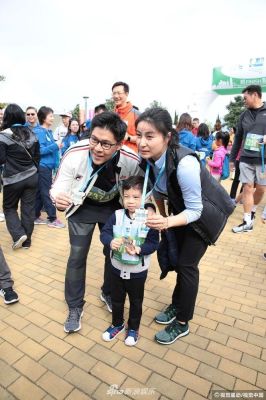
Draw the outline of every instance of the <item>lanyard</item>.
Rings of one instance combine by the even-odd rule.
[[[92,160],[90,155],[89,153],[88,162],[88,173],[89,177],[87,181],[79,191],[82,192],[84,192],[88,186],[89,182],[96,176],[94,175],[98,175],[101,170],[106,167],[109,162],[110,161],[116,156],[117,152],[115,152],[112,156],[112,158],[102,165],[96,172],[91,175],[92,171],[93,171],[92,164]]]
[[[265,168],[264,155],[264,147],[265,147],[263,143],[261,146],[261,156],[262,164],[261,171],[264,175]]]
[[[151,164],[147,163],[145,174],[143,189],[142,197],[141,202],[141,208],[143,209],[144,207],[146,196],[148,181],[149,173],[150,169],[150,165]]]
[[[149,173],[150,169],[150,165],[151,164],[147,163],[145,174],[143,190],[141,204],[141,208],[144,208],[145,200],[147,198],[151,195],[154,189],[159,182],[165,170],[165,161],[164,163],[160,169],[159,173],[154,184],[153,188],[147,193],[147,188]]]

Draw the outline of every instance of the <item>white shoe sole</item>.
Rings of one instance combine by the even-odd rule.
[[[232,228],[232,232],[238,234],[244,233],[248,233],[253,232],[253,228],[252,230],[246,230],[238,231],[238,232],[233,230]]]
[[[1,290],[0,292],[0,296],[4,298],[4,303],[6,304],[10,304],[15,303],[19,301],[19,297],[15,299],[8,301],[6,301],[4,297],[4,294]]]
[[[22,247],[22,244],[27,240],[27,236],[25,235],[22,236],[12,245],[12,249],[15,250]]]
[[[112,313],[112,310],[102,295],[101,293],[100,297],[101,301],[105,303],[109,312]]]
[[[154,319],[156,323],[163,325],[168,325],[176,319],[176,317],[174,317],[170,320],[166,322],[160,321],[156,319],[156,316],[155,319]]]
[[[179,335],[173,340],[170,342],[164,342],[157,339],[155,335],[155,338],[156,342],[157,342],[164,345],[168,345],[173,343],[178,339],[189,334],[190,330],[189,332],[189,328],[188,330]]]
[[[120,331],[112,338],[105,338],[104,335],[105,331],[102,335],[102,339],[107,342],[109,342],[115,339],[116,337],[117,339],[117,336],[121,333],[125,331],[125,327]]]

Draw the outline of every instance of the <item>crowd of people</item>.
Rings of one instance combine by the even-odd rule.
[[[253,84],[242,91],[247,109],[241,115],[237,128],[232,127],[230,132],[224,131],[218,120],[212,133],[207,125],[185,113],[180,116],[177,126],[173,126],[172,119],[168,111],[159,107],[148,109],[142,113],[128,101],[129,85],[123,82],[117,82],[111,87],[115,108],[109,112],[104,104],[95,107],[95,115],[92,121],[79,121],[69,112],[61,114],[62,124],[53,133],[52,128],[54,116],[52,108],[44,106],[38,109],[29,105],[25,113],[17,104],[9,104],[4,111],[0,131],[0,162],[2,166],[3,198],[3,213],[0,217],[5,222],[12,239],[12,249],[29,249],[32,245],[32,234],[35,225],[46,225],[51,228],[64,228],[65,224],[58,219],[57,211],[64,211],[68,222],[70,249],[65,278],[65,298],[69,313],[63,326],[66,334],[80,331],[84,305],[87,259],[95,226],[98,224],[105,259],[100,297],[112,315],[112,323],[102,334],[102,340],[110,341],[126,329],[125,344],[131,347],[138,343],[145,284],[152,253],[157,252],[159,263],[164,275],[171,271],[176,271],[176,284],[173,291],[171,303],[161,312],[155,316],[155,321],[166,327],[155,334],[155,340],[161,344],[170,344],[179,338],[189,334],[189,322],[193,317],[199,283],[199,264],[208,247],[216,242],[236,204],[237,190],[239,179],[243,186],[241,198],[244,209],[244,222],[231,230],[235,233],[249,232],[253,229],[256,207],[263,198],[266,182],[264,167],[265,157],[266,131],[265,106],[261,99],[261,88]],[[7,304],[19,301],[18,296],[14,289],[10,271],[0,247],[0,293]],[[236,171],[229,196],[220,181],[229,175],[229,156],[231,170]],[[130,307],[127,325],[124,320],[124,307],[127,294],[129,298]],[[266,223],[266,207],[261,220]],[[20,203],[20,217],[17,211]]]

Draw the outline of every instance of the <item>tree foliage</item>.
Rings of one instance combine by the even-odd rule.
[[[110,111],[114,111],[115,107],[115,103],[113,99],[111,98],[107,99],[106,98],[105,104],[106,108]]]
[[[177,113],[175,109],[175,112],[173,122],[174,125],[177,126],[179,118],[178,114]]]
[[[224,116],[224,120],[225,124],[229,127],[237,126],[238,121],[241,113],[244,111],[244,104],[242,96],[235,96],[234,99],[234,101],[231,101],[226,107],[226,108],[228,111],[228,113]]]
[[[1,75],[0,76],[0,81],[5,81],[5,76]]]
[[[157,107],[165,109],[167,108],[163,106],[162,103],[157,100],[153,100],[150,104],[148,108],[159,108]]]
[[[80,107],[78,103],[72,111],[71,110],[72,116],[72,117],[77,119],[79,122],[80,114]]]

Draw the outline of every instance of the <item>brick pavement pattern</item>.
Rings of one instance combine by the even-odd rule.
[[[241,222],[243,207],[237,206],[216,246],[209,248],[200,265],[200,286],[194,318],[190,324],[191,334],[168,346],[159,345],[153,340],[155,332],[163,328],[153,321],[155,314],[169,304],[175,281],[175,273],[169,274],[164,281],[159,281],[159,269],[155,255],[151,265],[145,291],[144,309],[140,332],[141,337],[135,349],[124,346],[122,334],[118,339],[108,343],[101,340],[102,331],[110,324],[111,316],[99,298],[103,272],[102,246],[95,231],[87,266],[86,291],[86,301],[81,332],[70,335],[65,334],[62,327],[68,312],[64,299],[64,277],[69,250],[67,229],[53,229],[46,226],[35,226],[32,248],[28,250],[20,249],[16,251],[11,250],[11,240],[4,223],[0,224],[0,241],[15,281],[15,287],[21,302],[8,306],[0,298],[0,400],[37,400],[41,399],[74,400],[136,399],[147,400],[190,400],[211,399],[211,390],[242,390],[265,389],[266,385],[266,263],[261,254],[266,251],[266,227],[258,220],[263,206],[258,208],[254,233],[236,234],[231,233],[232,226]],[[110,385],[115,385],[122,393],[110,395]]]

